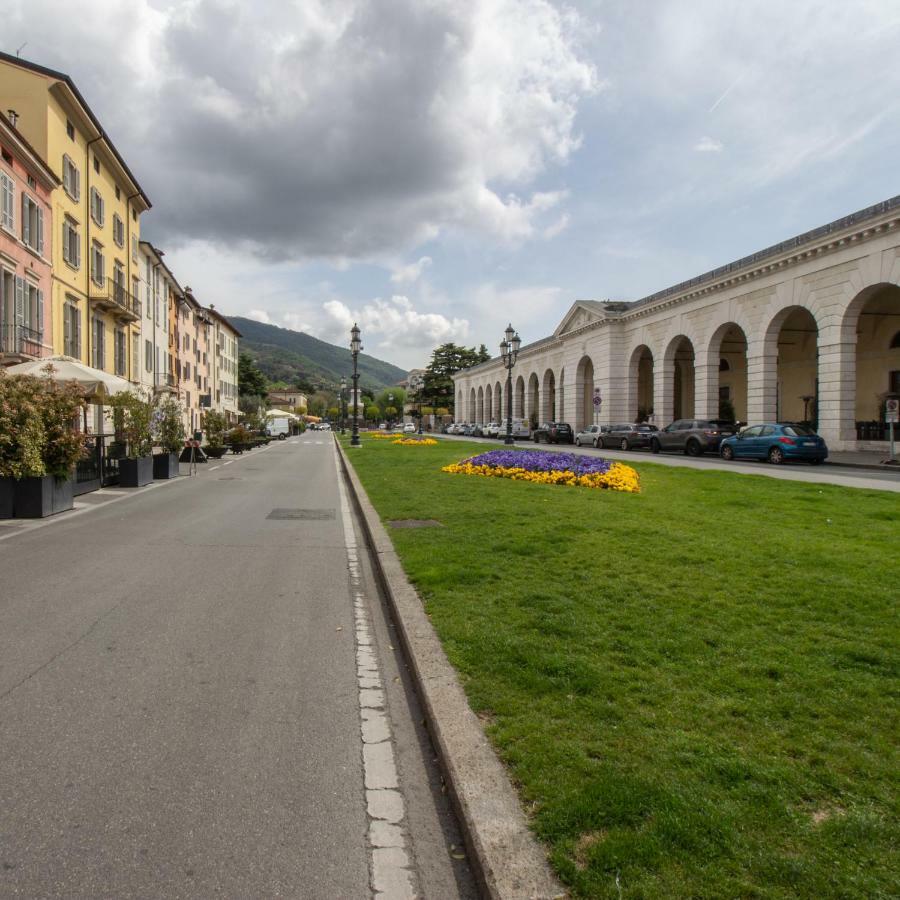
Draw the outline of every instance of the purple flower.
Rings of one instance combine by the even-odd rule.
[[[594,457],[582,456],[570,453],[560,453],[532,450],[492,450],[465,460],[472,465],[509,468],[521,468],[530,472],[545,472],[570,471],[577,475],[602,474],[608,472],[612,464],[609,460]]]

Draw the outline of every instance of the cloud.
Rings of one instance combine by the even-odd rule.
[[[13,0],[3,17],[9,43],[25,34],[35,60],[71,73],[120,145],[156,205],[146,224],[164,247],[198,238],[270,259],[368,259],[414,246],[454,227],[509,238],[536,236],[544,202],[532,186],[539,176],[569,160],[581,144],[575,123],[580,101],[600,88],[596,72],[579,54],[579,15],[548,0],[313,0],[292,4],[271,0],[246,4],[207,0],[178,3],[168,0],[85,0],[76,16],[59,17],[56,0]]]
[[[270,316],[266,311],[258,309],[252,309],[247,312],[247,317],[264,324],[272,324]]]
[[[724,148],[723,142],[704,135],[694,146],[694,150],[698,152],[721,152]]]
[[[432,263],[432,258],[428,256],[424,256],[413,263],[395,268],[391,275],[391,282],[397,284],[404,284],[417,282],[424,272]]]

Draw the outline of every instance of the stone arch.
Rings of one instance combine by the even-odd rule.
[[[468,423],[473,423],[477,404],[477,396],[474,386],[470,389],[469,402],[466,412],[466,417],[465,421]]]
[[[627,416],[631,421],[638,422],[647,420],[654,416],[654,355],[647,344],[639,344],[632,352],[629,358],[627,388],[628,392],[627,407]]]
[[[503,402],[503,388],[499,380],[495,383],[494,390],[494,410],[493,420],[499,423],[506,415],[506,411]]]
[[[484,387],[479,385],[477,393],[476,408],[475,423],[480,424],[484,424]]]
[[[487,424],[493,421],[493,393],[492,384],[487,384],[484,389],[484,424]]]
[[[746,331],[735,322],[724,322],[713,331],[706,348],[706,359],[703,365],[697,365],[697,414],[710,418],[728,418],[733,417],[735,421],[746,422],[748,417],[748,341]]]
[[[594,381],[594,366],[591,357],[586,354],[579,360],[576,369],[575,394],[575,416],[573,426],[576,432],[580,432],[594,421],[593,399]]]
[[[519,375],[515,382],[513,397],[513,418],[524,418],[525,387],[525,382],[523,376]]]
[[[540,416],[541,422],[547,422],[556,420],[556,379],[552,368],[547,368],[543,375],[541,393],[541,409]]]
[[[664,423],[683,418],[693,418],[695,413],[695,356],[694,343],[685,334],[678,334],[669,341],[664,352],[661,376],[661,388],[658,392],[662,407],[661,411]]]
[[[819,323],[811,308],[806,304],[787,305],[777,311],[766,326],[763,351],[764,381],[769,387],[764,400],[762,419],[768,421],[809,421],[816,427],[818,420],[819,391],[818,378],[818,357]]]
[[[564,421],[567,414],[565,402],[565,367],[561,367],[560,373],[558,381],[556,418],[560,421]]]
[[[539,404],[539,381],[536,373],[532,372],[529,376],[527,386],[525,417],[528,421],[530,426],[534,426],[536,420],[538,416]]]
[[[454,413],[454,421],[458,422],[463,420],[463,393],[462,388],[459,388],[457,394],[456,403]]]

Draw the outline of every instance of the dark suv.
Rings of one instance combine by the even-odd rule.
[[[617,424],[611,425],[608,432],[602,435],[602,441],[601,446],[605,448],[618,448],[622,450],[631,450],[637,448],[650,448],[652,436],[657,432],[657,427],[644,423],[636,424]]]
[[[718,453],[720,443],[725,438],[737,433],[736,423],[719,420],[700,420],[680,419],[654,434],[651,439],[650,449],[654,454],[663,451],[679,451],[691,456],[700,456],[705,452]]]
[[[548,443],[568,443],[570,444],[574,442],[574,434],[573,430],[569,424],[560,422],[545,423],[533,431],[532,436],[534,442],[538,443],[542,440]]]

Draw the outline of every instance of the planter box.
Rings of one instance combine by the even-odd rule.
[[[120,479],[118,484],[122,487],[141,487],[152,483],[154,469],[153,456],[135,458],[120,458],[118,465]]]
[[[72,479],[56,479],[53,475],[34,478],[27,478],[14,482],[14,512],[16,518],[42,518],[74,508],[74,483]]]
[[[223,456],[228,449],[227,446],[212,447],[207,445],[202,448],[205,455],[210,458],[219,459]]]
[[[9,477],[4,477],[0,479],[0,519],[8,519],[13,517],[14,511],[15,480]]]
[[[170,479],[179,476],[179,457],[177,453],[153,454],[153,478],[157,480]]]

